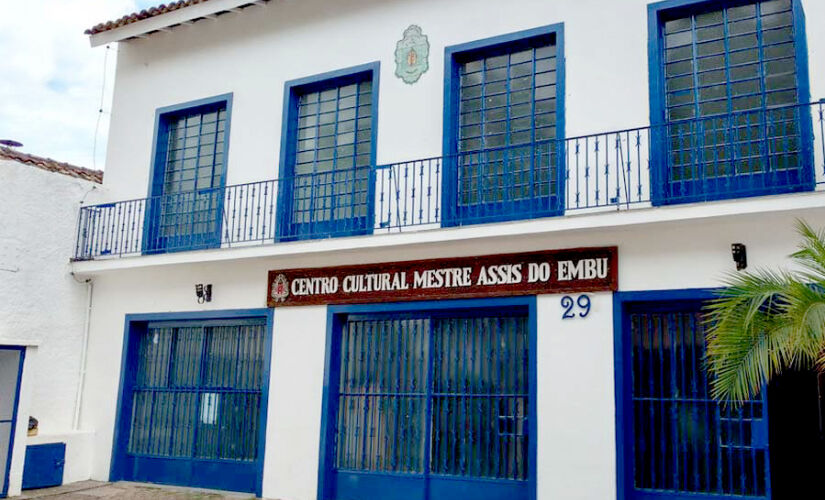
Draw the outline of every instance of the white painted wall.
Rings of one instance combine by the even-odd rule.
[[[326,306],[287,308],[276,309],[274,317],[274,334],[268,414],[266,455],[264,465],[265,471],[263,488],[266,497],[283,499],[316,498],[321,424],[320,419],[322,402],[325,361],[326,327]]]
[[[39,342],[39,356],[32,358],[25,382],[30,390],[30,401],[23,416],[23,435],[17,443],[24,450],[26,442],[25,431],[30,414],[39,420],[39,442],[66,442],[71,450],[82,433],[71,433],[80,365],[81,347],[86,307],[86,285],[75,281],[70,274],[69,258],[73,255],[78,207],[82,199],[93,202],[99,199],[100,185],[7,160],[0,160],[0,212],[3,216],[0,234],[0,339],[14,339],[23,342]],[[74,457],[67,457],[65,476],[67,482],[88,479],[91,458],[87,453]]]
[[[96,275],[90,349],[89,384],[84,407],[84,426],[95,429],[93,478],[108,478],[121,363],[124,317],[128,313],[166,312],[266,307],[266,273],[270,269],[474,255],[585,246],[619,245],[619,287],[625,291],[719,286],[722,274],[733,269],[729,243],[745,242],[751,267],[783,265],[797,243],[791,226],[796,215],[812,221],[825,221],[825,208],[784,214],[731,216],[716,220],[700,220],[635,227],[499,238],[447,242],[387,249],[380,248],[318,256],[307,254],[212,263],[183,264],[103,272]],[[612,500],[615,496],[615,469],[612,295],[593,294],[593,313],[585,320],[561,321],[558,295],[539,297],[538,341],[539,500],[562,498]],[[325,307],[276,308],[264,480],[264,497],[286,500],[315,500],[326,324]],[[194,283],[213,283],[213,302],[201,305],[195,303]]]
[[[156,108],[229,92],[234,92],[227,184],[276,178],[279,157],[284,81],[374,61],[381,61],[377,162],[386,163],[441,155],[444,46],[560,22],[565,23],[567,137],[647,125],[648,117],[647,0],[514,0],[503,4],[498,0],[351,0],[344,2],[282,0],[192,24],[120,44],[108,149],[106,184],[113,200],[146,197]],[[407,85],[394,76],[394,48],[406,26],[419,24],[431,43],[429,71],[415,85]],[[825,34],[817,22],[825,17],[825,3],[818,0],[802,0],[807,19],[812,98],[825,97],[825,65],[820,63],[825,52]]]
[[[647,17],[646,0],[515,0],[505,3],[495,0],[349,0],[345,2],[282,0],[119,45],[118,66],[108,151],[106,183],[109,200],[145,197],[147,189],[156,108],[229,92],[234,94],[228,167],[228,185],[277,177],[284,81],[377,60],[381,60],[378,163],[441,155],[444,46],[553,23],[565,22],[567,136],[645,125],[648,121]],[[729,244],[745,242],[751,267],[782,265],[795,245],[792,222],[798,215],[816,223],[825,219],[824,204],[796,205],[794,201],[819,194],[612,214],[597,222],[587,216],[530,222],[531,234],[519,234],[512,224],[406,235],[382,247],[380,237],[285,244],[269,254],[222,249],[197,253],[124,259],[127,265],[78,264],[95,279],[87,398],[84,405],[84,427],[95,430],[92,477],[108,479],[120,372],[125,314],[265,307],[267,270],[618,244],[621,291],[719,286],[722,273],[733,269]],[[539,297],[538,436],[538,500],[565,499],[612,500],[616,496],[612,295],[594,293],[592,314],[585,320],[561,321],[557,295]],[[325,307],[276,309],[265,459],[264,497],[286,500],[316,500],[316,491],[326,320]],[[405,27],[420,24],[431,43],[430,69],[416,85],[409,86],[394,77],[393,50]],[[812,97],[825,96],[825,66],[818,63],[825,50],[825,32],[816,28],[825,15],[825,1],[802,0],[807,14]],[[213,302],[197,305],[193,291],[194,283],[213,283]],[[635,225],[608,224],[615,217],[633,217]],[[218,254],[232,257],[209,263]]]
[[[537,498],[574,500],[605,499],[616,499],[615,422],[613,355],[613,298],[611,293],[591,294],[591,310],[586,318],[562,319],[561,295],[538,296],[537,367],[537,410],[538,414],[537,459]]]

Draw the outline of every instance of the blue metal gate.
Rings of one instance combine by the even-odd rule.
[[[719,404],[709,394],[709,381],[703,366],[705,344],[700,301],[634,304],[624,310],[623,346],[624,388],[624,442],[625,498],[635,500],[668,499],[739,498],[769,499],[770,495],[767,407],[763,399],[750,400],[737,407]]]
[[[337,357],[332,360],[337,390],[332,399],[331,415],[335,415],[334,442],[329,450],[331,466],[327,480],[331,485],[331,497],[337,500],[474,498],[479,499],[529,499],[535,484],[529,472],[528,422],[531,376],[527,314],[486,311],[484,315],[451,313],[400,315],[349,315],[337,335]]]
[[[130,348],[122,400],[120,441],[116,444],[119,457],[114,479],[120,479],[253,492],[259,490],[261,454],[259,432],[262,428],[262,389],[265,385],[266,361],[266,328],[264,319],[234,319],[236,320],[188,321],[145,323],[130,339]]]

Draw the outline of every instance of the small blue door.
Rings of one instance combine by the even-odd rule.
[[[331,362],[335,391],[331,406],[333,445],[328,449],[324,499],[347,500],[386,499],[422,500],[461,499],[517,500],[535,498],[535,480],[530,471],[530,440],[528,415],[532,414],[529,328],[526,314],[488,311],[481,315],[456,313],[396,315],[352,315],[346,318],[337,336],[337,355]]]
[[[629,500],[738,498],[770,499],[770,484],[768,442],[768,411],[764,399],[747,400],[739,407],[723,406],[712,398],[709,391],[709,381],[703,366],[705,347],[701,302],[681,301],[666,303],[638,303],[625,307],[623,319],[622,358],[624,445],[620,470],[624,470],[625,498]]]
[[[263,412],[263,390],[267,368],[265,319],[234,319],[226,320],[151,322],[132,327],[120,413],[120,426],[112,475],[112,480],[127,480],[250,492],[259,491],[261,479]]]
[[[17,411],[22,373],[25,356],[25,350],[21,347],[0,347],[0,499],[7,496],[9,485],[9,472],[12,452],[14,445],[15,424],[17,417]]]
[[[28,489],[43,488],[62,485],[63,479],[66,447],[66,443],[50,443],[39,445],[27,446],[26,450],[22,483],[22,489]]]

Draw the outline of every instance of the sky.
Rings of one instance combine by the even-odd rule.
[[[23,143],[20,151],[47,157],[85,167],[103,169],[104,165],[117,46],[91,48],[88,37],[82,33],[91,26],[163,2],[161,0],[0,0],[0,132],[0,139],[12,139]]]

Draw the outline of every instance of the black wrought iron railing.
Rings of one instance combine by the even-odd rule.
[[[570,138],[530,143],[376,166],[329,171],[209,189],[81,207],[75,258],[83,260],[107,257],[262,244],[285,241],[407,231],[503,221],[531,219],[569,214],[765,195],[808,190],[825,181],[824,102],[742,112]]]

